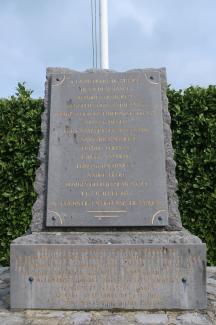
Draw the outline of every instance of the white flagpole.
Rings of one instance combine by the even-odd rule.
[[[100,57],[101,55],[100,65],[101,69],[109,69],[109,58],[108,39],[108,5],[107,0],[100,0]]]

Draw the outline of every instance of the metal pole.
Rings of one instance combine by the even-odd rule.
[[[100,0],[100,54],[101,58],[100,63],[101,69],[109,69],[109,62],[108,43],[108,5],[107,0]]]

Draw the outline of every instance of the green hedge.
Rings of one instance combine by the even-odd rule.
[[[40,124],[43,101],[40,99],[31,99],[31,91],[27,91],[23,84],[18,84],[17,94],[9,99],[0,99],[0,264],[7,265],[9,260],[9,246],[11,241],[15,238],[25,233],[29,226],[31,215],[31,209],[36,197],[33,188],[33,183],[35,176],[35,171],[38,164],[37,159],[37,155],[40,138]]]
[[[179,184],[179,189],[178,193],[180,203],[179,208],[184,226],[194,234],[198,235],[203,241],[207,243],[208,253],[208,263],[216,266],[216,169],[216,86],[209,86],[208,88],[190,87],[184,91],[168,90],[169,108],[172,118],[173,145],[175,150],[175,159],[177,163],[176,173]]]
[[[216,220],[215,216],[216,206],[216,152],[215,148],[216,130],[216,87],[210,86],[207,88],[191,87],[183,91],[168,90],[169,107],[172,117],[173,143],[175,150],[175,158],[177,162],[177,176],[179,183],[180,210],[184,226],[205,241],[208,247],[208,262],[216,266]],[[43,109],[43,99],[31,99],[31,91],[26,90],[24,84],[18,84],[17,94],[9,99],[0,99],[0,136],[1,140],[0,149],[1,154],[0,169],[0,264],[7,265],[9,261],[9,245],[12,240],[27,231],[31,218],[31,209],[36,197],[32,187],[35,176],[35,171],[38,165],[37,155],[40,138],[40,131],[41,113]]]

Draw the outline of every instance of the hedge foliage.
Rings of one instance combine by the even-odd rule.
[[[31,215],[31,209],[36,197],[33,188],[33,183],[35,176],[35,171],[38,164],[37,159],[37,155],[40,138],[40,128],[41,114],[44,102],[40,99],[31,99],[31,91],[26,90],[24,84],[18,84],[17,94],[9,99],[0,99],[0,264],[7,265],[9,261],[9,245],[12,240],[26,232],[29,226]]]
[[[216,220],[215,216],[216,208],[216,147],[215,143],[216,135],[216,86],[209,86],[208,88],[190,87],[184,91],[168,89],[169,107],[172,117],[173,143],[177,165],[176,169],[179,187],[180,210],[184,226],[207,243],[209,264],[216,265]],[[35,176],[35,171],[38,165],[37,156],[40,139],[40,131],[41,113],[43,109],[43,99],[31,99],[31,91],[27,90],[23,84],[18,84],[17,94],[9,99],[0,99],[0,186],[0,264],[7,265],[9,261],[9,245],[12,240],[27,231],[31,218],[31,209],[36,197],[33,187],[33,183]]]
[[[203,241],[207,243],[208,253],[208,263],[216,266],[216,168],[216,86],[209,86],[208,88],[190,87],[184,91],[168,90],[169,108],[172,118],[173,145],[175,150],[175,159],[177,164],[176,171],[179,184],[179,189],[178,194],[180,203],[179,208],[184,226],[194,234],[198,235]]]

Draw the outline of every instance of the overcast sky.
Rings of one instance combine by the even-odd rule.
[[[216,42],[215,38],[216,32],[216,0],[109,0],[109,34],[110,56],[110,68],[119,71],[124,71],[135,68],[166,67],[167,71],[168,82],[176,89],[185,88],[191,85],[207,86],[211,84],[216,84]],[[44,96],[45,67],[66,67],[81,71],[92,67],[91,26],[90,0],[0,0],[0,64],[1,78],[0,97],[7,97],[14,94],[18,81],[25,81],[28,88],[34,90],[34,97]]]

